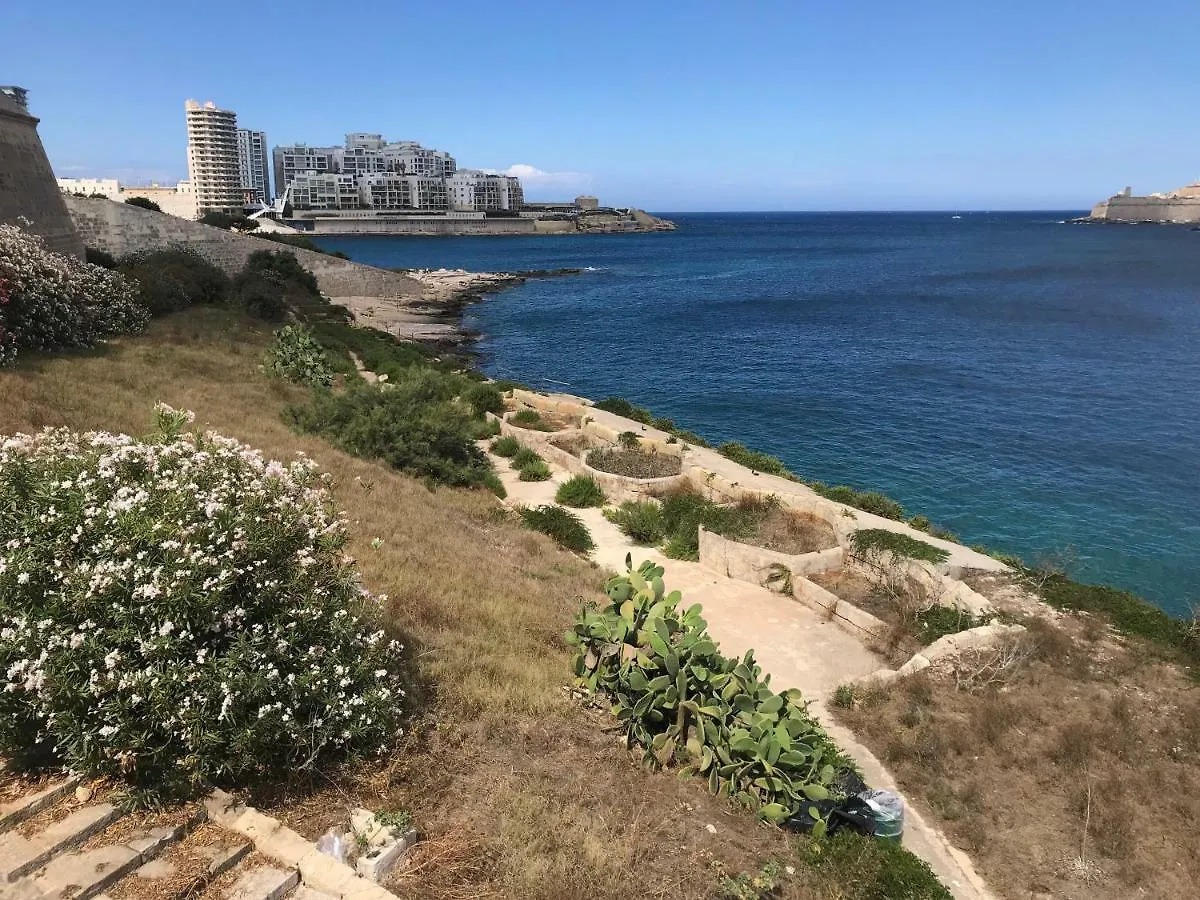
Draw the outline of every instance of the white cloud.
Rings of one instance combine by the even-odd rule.
[[[572,172],[548,172],[529,164],[517,163],[498,173],[519,178],[527,190],[549,189],[581,191],[588,189],[591,184],[591,176],[584,173]]]

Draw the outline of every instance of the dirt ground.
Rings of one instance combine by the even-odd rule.
[[[974,586],[1016,618],[1036,609],[1044,618],[1026,618],[1025,659],[1008,677],[987,686],[968,684],[987,654],[936,667],[887,689],[858,694],[853,707],[837,713],[896,774],[903,789],[970,855],[989,884],[1004,898],[1090,900],[1100,897],[1178,900],[1197,897],[1200,861],[1200,691],[1193,677],[1139,641],[1120,639],[1090,616],[1048,614],[1005,577],[990,576],[972,581]]]

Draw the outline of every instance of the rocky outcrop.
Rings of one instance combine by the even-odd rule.
[[[69,215],[37,130],[38,121],[7,96],[0,93],[0,223],[19,224],[28,231],[41,236],[51,251],[83,258],[84,245]]]
[[[1200,225],[1200,182],[1165,194],[1154,194],[1147,196],[1134,196],[1127,190],[1096,205],[1090,215],[1080,221],[1095,222],[1174,224]]]

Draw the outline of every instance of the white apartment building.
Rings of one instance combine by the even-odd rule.
[[[238,132],[235,112],[218,108],[210,101],[201,104],[193,99],[185,102],[188,142],[188,170],[199,213],[211,211],[238,213],[243,212],[245,202],[238,156]]]
[[[450,209],[461,211],[519,211],[524,204],[522,189],[518,178],[477,170],[458,170],[446,180]]]
[[[56,178],[60,191],[66,194],[82,194],[88,196],[101,196],[116,200],[121,190],[118,180],[113,179],[73,178]]]
[[[389,173],[435,178],[446,178],[454,174],[457,166],[454,159],[448,152],[426,148],[414,141],[387,143],[380,134],[358,132],[346,134],[343,147],[312,147],[302,144],[275,147],[272,154],[275,173],[275,192],[280,197],[299,175],[332,173],[359,176],[380,173]]]
[[[270,174],[268,162],[267,141],[265,132],[238,128],[237,132],[239,169],[242,187],[249,195],[253,202],[268,204],[272,197],[270,189]]]
[[[292,181],[290,202],[294,209],[309,210],[341,210],[358,209],[361,205],[358,181],[354,176],[336,173],[313,173],[297,174]]]

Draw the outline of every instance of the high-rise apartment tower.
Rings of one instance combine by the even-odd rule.
[[[210,101],[203,104],[189,99],[185,104],[188,139],[188,164],[189,178],[194,190],[198,212],[216,211],[235,214],[244,211],[245,198],[239,165],[237,117],[233,111],[219,109]]]

